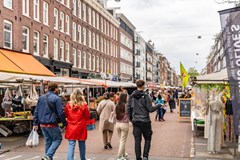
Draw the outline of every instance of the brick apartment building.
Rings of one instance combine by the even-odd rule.
[[[0,3],[0,19],[3,24],[0,28],[0,41],[0,47],[16,51],[29,53],[35,56],[38,60],[55,73],[61,76],[65,75],[86,78],[92,75],[111,73],[112,74],[118,75],[119,70],[118,65],[119,61],[118,57],[119,49],[119,23],[101,4],[94,0],[2,0]]]

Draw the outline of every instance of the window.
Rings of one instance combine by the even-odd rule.
[[[96,35],[96,49],[99,50],[99,35]]]
[[[95,27],[95,23],[96,21],[95,16],[95,12],[94,9],[92,15],[93,27]]]
[[[22,14],[26,16],[29,16],[29,0],[22,0]]]
[[[88,33],[89,37],[89,40],[88,38],[89,44],[90,49],[92,46],[92,34],[90,30],[89,31],[89,35]]]
[[[48,3],[44,2],[43,3],[43,23],[46,25],[48,25]]]
[[[73,22],[72,31],[72,37],[73,41],[76,41],[76,24],[77,23]]]
[[[69,47],[69,43],[66,43],[66,62],[69,62],[69,55],[70,57],[69,52],[70,54]]]
[[[81,20],[82,16],[81,18],[82,14],[81,3],[81,0],[78,0],[78,16]]]
[[[96,56],[96,71],[99,71],[100,65],[99,67],[100,62],[99,64],[99,58],[100,57]]]
[[[60,22],[59,26],[60,24],[59,28],[61,32],[64,32],[64,13],[62,12],[60,12]]]
[[[100,14],[96,13],[96,28],[99,29],[99,15]]]
[[[77,8],[76,0],[71,1],[74,3],[72,3],[73,7],[73,12],[72,10],[73,15],[77,16],[76,15],[76,6]]]
[[[69,34],[69,17],[70,16],[66,15],[66,33]]]
[[[101,26],[101,30],[103,33],[103,18],[101,17],[100,22]]]
[[[58,9],[54,8],[54,29],[58,30]]]
[[[34,0],[34,20],[40,21],[39,20],[39,0]]]
[[[82,60],[81,57],[81,50],[78,50],[78,57],[79,63],[78,64],[78,68],[82,68],[81,63],[82,65],[81,60]]]
[[[12,49],[12,22],[5,20],[4,21],[4,48]]]
[[[76,50],[77,49],[73,48],[73,66],[76,67],[77,67],[77,61],[76,54]]]
[[[86,5],[87,4],[83,3],[83,19],[86,23]]]
[[[92,17],[91,13],[91,9],[92,8],[88,7],[88,18],[90,19],[88,19],[90,26],[92,23],[92,18],[91,15]]]
[[[100,44],[101,48],[100,51],[103,52],[103,38],[101,36]]]
[[[45,57],[48,57],[48,35],[44,34],[43,37],[43,53]]]
[[[39,32],[35,31],[34,32],[34,36],[33,49],[34,55],[39,55]]]
[[[65,0],[65,5],[68,7],[70,7],[70,0]]]
[[[83,27],[83,44],[86,45],[86,29],[87,28]]]
[[[54,38],[54,59],[57,60],[58,60],[58,39]]]
[[[60,60],[63,61],[64,61],[64,43],[61,39],[60,44]]]
[[[106,20],[104,18],[103,25],[104,29],[103,31],[106,35]]]
[[[78,25],[78,42],[81,43],[82,43],[81,36],[81,25]]]
[[[82,58],[83,56],[83,69],[86,69],[86,52],[84,50],[83,54]]]
[[[96,68],[95,63],[95,55],[93,55],[92,58],[93,62],[91,63],[93,63],[92,68],[93,71],[95,71],[95,66]]]
[[[103,66],[104,68],[103,59],[101,56],[100,60],[101,58],[101,72],[103,72]]]
[[[106,39],[102,39],[105,41],[103,41],[104,45],[104,51],[102,52],[106,53],[107,46],[106,43]]]
[[[22,46],[23,44],[22,48],[23,52],[29,52],[29,28],[28,28],[24,26],[23,25],[22,32]]]
[[[107,70],[107,62],[105,58],[104,59],[104,71],[106,74]]]
[[[5,7],[9,9],[12,9],[12,0],[4,0],[4,5],[3,3],[4,7]]]
[[[94,50],[95,48],[95,42],[96,44],[95,37],[95,33],[93,33],[92,38],[93,43],[92,41],[92,44]]]
[[[88,53],[88,69],[91,70],[92,68],[92,66],[91,55],[92,54]]]

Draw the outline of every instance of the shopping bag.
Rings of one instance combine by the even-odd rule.
[[[26,146],[31,147],[37,146],[39,143],[39,136],[36,130],[34,129],[33,129],[30,134],[26,142]]]
[[[116,122],[116,116],[114,111],[110,113],[109,122],[115,124]]]

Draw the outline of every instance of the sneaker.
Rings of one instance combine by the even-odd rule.
[[[148,160],[148,158],[147,157],[143,157],[143,160]]]
[[[107,145],[103,147],[105,148],[103,149],[108,149],[108,145]]]
[[[44,156],[44,158],[43,156],[41,160],[50,160],[52,159],[48,156]]]
[[[112,149],[112,147],[110,143],[107,143],[107,146],[110,148],[108,149]]]

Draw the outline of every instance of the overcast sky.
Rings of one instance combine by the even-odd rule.
[[[224,9],[234,7],[234,4],[219,4],[212,0],[123,0],[117,3],[112,0],[108,0],[108,7],[120,7],[120,10],[116,11],[122,13],[135,25],[137,32],[138,30],[147,42],[150,38],[155,44],[155,49],[166,56],[170,63],[176,70],[179,74],[179,62],[181,61],[186,69],[187,70],[191,67],[195,67],[200,72],[206,65],[206,57],[208,56],[211,47],[214,43],[214,37],[221,29],[218,11]],[[198,39],[199,34],[203,38]],[[199,52],[199,56],[195,54]],[[215,0],[219,2],[222,0]]]

